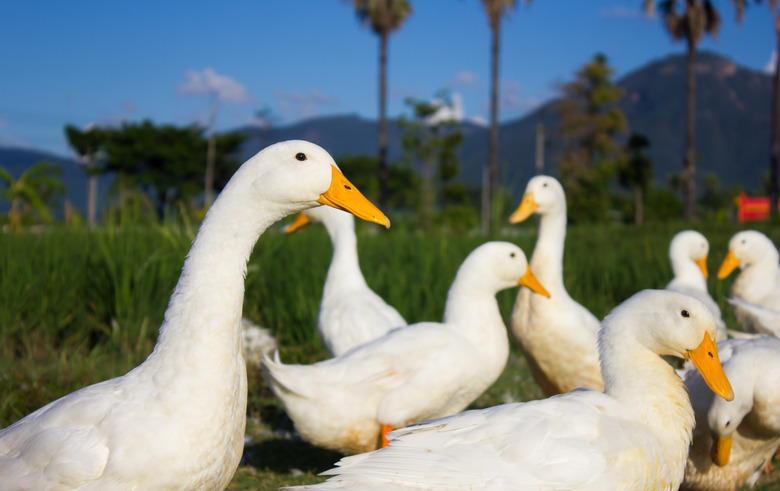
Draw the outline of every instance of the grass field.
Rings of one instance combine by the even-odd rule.
[[[123,374],[144,360],[153,346],[171,290],[175,284],[195,230],[186,226],[124,227],[82,231],[55,229],[42,233],[0,234],[0,428],[50,401],[85,385]],[[259,240],[249,264],[244,309],[247,318],[272,329],[281,344],[280,355],[285,362],[310,363],[327,357],[315,331],[316,314],[332,247],[323,229],[314,227],[287,238],[275,226]],[[667,252],[670,238],[685,225],[666,224],[637,227],[614,225],[571,227],[568,232],[565,262],[565,283],[571,295],[600,317],[641,288],[662,288],[672,277]],[[411,322],[441,320],[446,293],[458,267],[469,252],[484,241],[482,237],[441,234],[426,235],[396,226],[388,231],[360,223],[358,231],[361,266],[369,284]],[[282,485],[318,482],[317,473],[330,468],[340,455],[310,446],[296,438],[290,422],[256,370],[249,369],[247,442],[243,461],[229,489],[275,489]],[[520,353],[514,350],[500,380],[471,406],[475,408],[542,397]],[[734,324],[726,298],[731,279],[719,281],[713,277],[727,250],[728,238],[740,228],[732,224],[701,224],[695,227],[711,240],[709,293],[720,302],[728,324]],[[534,223],[508,228],[501,238],[518,244],[530,257],[537,234]],[[500,308],[507,319],[516,293],[515,289],[498,294]],[[780,470],[766,475],[760,489],[780,489]],[[767,224],[756,227],[780,244],[779,228]]]

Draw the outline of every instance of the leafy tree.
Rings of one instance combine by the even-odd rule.
[[[626,118],[618,106],[624,91],[610,79],[614,72],[604,55],[596,54],[593,60],[576,73],[575,80],[562,86],[563,98],[554,106],[559,118],[559,136],[562,146],[562,155],[558,167],[559,178],[567,191],[568,212],[571,220],[601,220],[606,218],[609,201],[609,181],[618,163],[623,160],[623,148],[617,139],[627,131]]]
[[[658,187],[651,184],[647,190],[645,213],[645,221],[666,221],[679,219],[684,210],[684,205],[675,192],[668,189]]]
[[[498,133],[498,100],[499,90],[498,86],[501,22],[508,12],[516,6],[516,0],[481,0],[486,13],[491,32],[491,78],[490,101],[490,132],[488,161],[489,171],[489,178],[487,183],[483,183],[482,221],[483,233],[487,233],[489,228],[494,229],[496,224],[491,218],[491,202],[495,202],[500,172],[498,157],[499,138]],[[529,4],[532,0],[522,0]]]
[[[633,189],[635,194],[634,207],[634,223],[642,226],[644,217],[643,210],[644,194],[652,179],[652,163],[648,156],[644,154],[644,149],[650,146],[650,142],[644,135],[637,133],[632,133],[626,145],[626,158],[620,164],[618,168],[618,180],[622,186]]]
[[[695,119],[695,61],[696,47],[705,34],[714,35],[718,32],[720,24],[720,18],[712,0],[659,0],[656,8],[661,12],[665,26],[675,41],[684,40],[687,46],[686,107],[686,128],[685,132],[686,148],[683,164],[683,176],[685,180],[685,219],[691,219],[695,218],[696,182],[695,178],[696,172]],[[656,7],[655,0],[644,0],[645,11],[650,15],[654,14]]]
[[[70,145],[85,163],[85,172],[88,176],[87,197],[87,215],[89,227],[94,226],[96,220],[97,204],[97,194],[98,176],[97,161],[101,150],[105,143],[107,135],[105,131],[95,125],[90,125],[82,131],[72,125],[66,125],[65,130],[66,136]]]
[[[412,109],[413,115],[411,119],[404,116],[399,121],[399,126],[403,131],[401,142],[408,159],[419,162],[421,179],[420,194],[420,215],[422,228],[428,229],[433,225],[433,213],[437,195],[437,180],[446,185],[451,183],[459,173],[457,151],[463,141],[463,134],[454,128],[456,122],[451,119],[441,119],[435,116],[445,107],[452,107],[447,93],[441,93],[438,101],[430,102],[408,99],[404,102]]]
[[[196,198],[200,197],[204,187],[204,176],[202,170],[202,157],[207,145],[203,135],[203,128],[192,126],[182,128],[171,125],[156,126],[149,121],[130,123],[110,131],[105,148],[106,157],[101,163],[101,171],[118,173],[118,186],[125,188],[138,188],[151,199],[161,219],[177,200],[187,206],[194,206]],[[239,165],[231,157],[245,137],[238,133],[216,135],[215,167],[213,176],[215,188],[221,189]]]
[[[22,220],[22,207],[29,207],[34,208],[45,222],[49,223],[53,220],[47,207],[52,205],[56,197],[65,193],[65,187],[61,180],[62,170],[59,166],[51,164],[47,161],[41,161],[25,169],[18,178],[14,178],[8,170],[0,165],[0,181],[5,187],[0,192],[0,196],[12,202],[8,213],[10,228],[15,231],[20,228]]]
[[[413,9],[407,0],[352,0],[355,11],[361,22],[369,23],[373,32],[378,36],[380,41],[379,56],[379,123],[378,146],[379,161],[380,207],[385,208],[388,203],[388,186],[389,174],[387,162],[387,118],[386,114],[387,92],[387,46],[389,35],[400,27],[411,13]]]

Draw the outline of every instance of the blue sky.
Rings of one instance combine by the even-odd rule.
[[[251,122],[257,109],[270,108],[280,126],[318,115],[353,114],[376,120],[378,113],[378,38],[356,19],[350,2],[339,0],[134,0],[48,0],[26,1],[0,0],[0,146],[28,147],[70,156],[71,152],[63,135],[63,125],[111,124],[143,120],[180,125],[207,121],[210,89],[221,95],[217,107],[217,130],[232,129]],[[618,78],[655,59],[684,51],[683,43],[673,43],[658,18],[649,19],[640,14],[641,0],[536,0],[529,5],[520,5],[503,24],[501,64],[501,121],[516,119],[557,94],[557,87],[599,52],[605,53]],[[389,46],[389,114],[392,118],[408,112],[404,99],[431,99],[442,88],[460,96],[466,118],[488,118],[490,36],[480,0],[411,0],[414,11],[402,28],[391,36]],[[701,48],[720,53],[751,69],[764,70],[772,58],[775,41],[772,18],[765,3],[750,6],[742,23],[737,25],[730,1],[716,0],[723,20],[719,37],[703,41]]]

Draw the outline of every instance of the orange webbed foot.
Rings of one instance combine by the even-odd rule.
[[[387,438],[387,434],[393,430],[393,428],[391,425],[383,424],[381,426],[381,438],[382,436],[381,444],[381,448],[385,447],[389,444],[389,440]]]

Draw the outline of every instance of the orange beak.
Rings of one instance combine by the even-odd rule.
[[[300,212],[296,217],[294,221],[282,229],[285,234],[291,234],[296,232],[302,229],[311,223],[310,219],[306,216],[304,212]]]
[[[705,332],[704,338],[698,347],[685,353],[686,358],[690,358],[701,374],[704,380],[713,392],[718,395],[729,401],[734,400],[734,393],[729,381],[724,372],[720,363],[716,345],[711,335],[707,332]]]
[[[360,192],[335,166],[332,166],[332,180],[329,189],[321,195],[317,202],[345,211],[349,212],[362,219],[383,225],[388,229],[390,226],[390,221],[383,213],[366,198]]]
[[[521,222],[527,218],[538,208],[538,204],[534,200],[532,191],[525,194],[521,203],[517,209],[512,214],[509,218],[509,224],[515,224]]]
[[[701,258],[698,260],[696,260],[696,263],[699,267],[703,274],[705,278],[708,278],[707,259],[706,255],[705,257]]]
[[[732,436],[725,438],[717,438],[712,450],[713,454],[713,461],[719,466],[723,466],[727,465],[730,459],[730,454],[732,443]]]
[[[519,285],[524,286],[539,294],[549,298],[551,296],[546,289],[541,285],[537,279],[533,274],[530,268],[527,268],[526,272],[522,278],[518,280]]]
[[[724,259],[723,263],[722,263],[718,273],[718,278],[723,279],[727,277],[730,273],[740,265],[740,262],[732,252],[733,251],[729,251]]]

